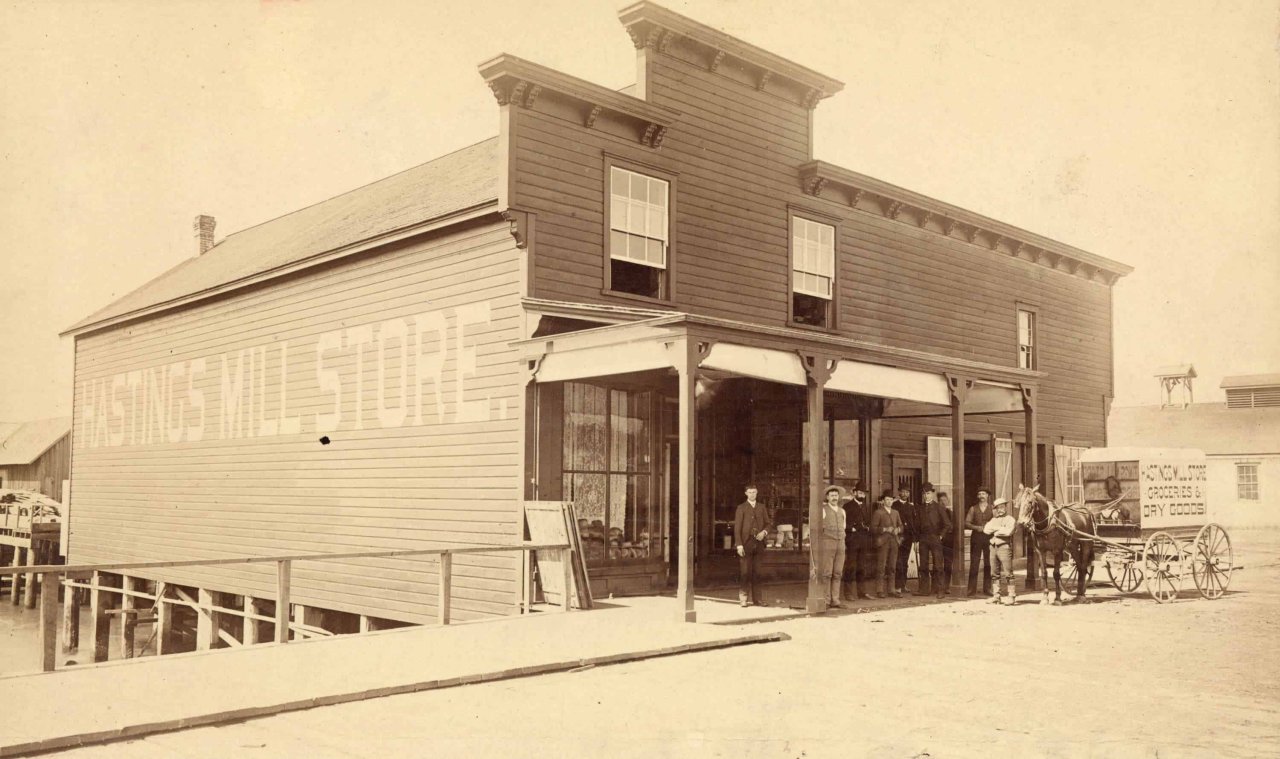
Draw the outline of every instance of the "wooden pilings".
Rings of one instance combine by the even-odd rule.
[[[40,644],[42,660],[42,672],[53,672],[56,667],[58,628],[58,598],[60,587],[59,575],[47,573],[41,576],[40,587]]]

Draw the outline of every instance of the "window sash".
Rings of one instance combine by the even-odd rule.
[[[827,300],[832,300],[835,255],[834,244],[835,230],[834,226],[811,221],[800,217],[793,217],[792,234],[793,280],[793,291]]]
[[[1019,368],[1034,369],[1036,361],[1035,349],[1036,343],[1036,321],[1034,312],[1019,309],[1018,314]]]
[[[612,258],[660,269],[666,269],[669,238],[669,185],[667,181],[617,167],[611,167],[610,216],[610,254]]]
[[[1259,500],[1258,475],[1258,466],[1254,464],[1237,464],[1237,498],[1241,500]]]

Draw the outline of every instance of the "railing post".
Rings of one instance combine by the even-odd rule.
[[[67,582],[64,587],[63,628],[63,653],[69,653],[78,649],[79,633],[79,607],[77,590],[71,583]],[[73,578],[67,577],[68,581]]]
[[[563,567],[563,604],[562,611],[567,612],[571,610],[571,600],[574,586],[572,560],[572,552],[570,548],[566,547],[561,552]]]
[[[108,602],[103,584],[104,578],[102,572],[94,571],[92,576],[90,590],[90,644],[92,648],[91,661],[95,663],[107,661],[109,649],[109,618],[107,614]]]
[[[40,643],[42,654],[42,672],[52,672],[56,669],[58,610],[59,576],[55,573],[50,572],[41,574],[40,583]]]
[[[441,626],[450,624],[451,582],[452,554],[443,551],[439,556],[439,567],[438,622]]]
[[[23,602],[26,609],[33,609],[36,607],[36,588],[38,575],[34,573],[27,573],[26,575]],[[26,562],[27,566],[33,566],[37,564],[37,553],[34,540],[26,552]]]
[[[163,655],[172,652],[173,644],[172,632],[173,622],[173,606],[166,601],[168,585],[163,582],[157,582],[155,606],[157,618],[156,629],[157,655]]]
[[[291,561],[287,560],[278,561],[276,607],[275,639],[277,643],[288,643],[289,635],[290,611],[290,581]]]

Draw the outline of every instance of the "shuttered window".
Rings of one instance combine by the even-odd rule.
[[[927,465],[929,481],[934,484],[939,493],[945,492],[950,494],[953,489],[952,445],[950,436],[931,436],[927,437],[928,454]],[[952,494],[953,503],[957,502]],[[963,497],[958,501],[963,503]]]
[[[1241,408],[1274,407],[1280,406],[1280,387],[1271,386],[1272,387],[1242,388],[1231,388],[1226,391],[1228,408]]]
[[[1241,500],[1260,500],[1258,477],[1258,463],[1237,463],[1237,497]]]

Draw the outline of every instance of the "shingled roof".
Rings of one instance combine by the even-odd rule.
[[[63,437],[71,432],[72,417],[57,417],[14,424],[0,423],[0,466],[29,465],[47,451]]]
[[[492,138],[330,199],[230,235],[207,252],[187,260],[68,328],[63,334],[81,333],[92,327],[170,304],[176,305],[193,296],[247,284],[274,271],[435,219],[496,201],[498,179],[497,138]]]

